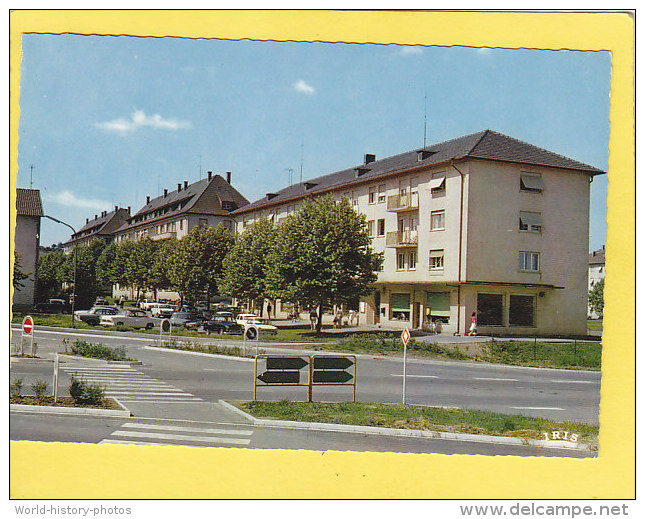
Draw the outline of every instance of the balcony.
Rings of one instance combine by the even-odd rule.
[[[156,241],[159,240],[163,240],[172,238],[176,238],[176,231],[168,231],[159,234],[151,235],[151,239]]]
[[[394,212],[401,212],[414,210],[418,210],[419,206],[418,192],[389,196],[387,202],[387,210]]]
[[[386,247],[395,247],[399,248],[406,247],[416,247],[418,242],[418,232],[415,230],[405,230],[399,231],[388,232],[386,236]]]

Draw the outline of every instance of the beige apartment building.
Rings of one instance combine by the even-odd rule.
[[[63,244],[65,254],[70,254],[75,246],[81,246],[88,243],[94,239],[100,239],[107,243],[112,241],[115,231],[125,224],[130,215],[131,208],[120,208],[116,205],[114,211],[103,211],[99,214],[95,214],[93,219],[87,218],[84,226],[71,236],[70,240]]]
[[[14,291],[12,303],[15,308],[28,307],[34,305],[36,298],[36,268],[37,270],[41,219],[44,215],[42,203],[39,190],[16,188],[16,223],[14,237],[15,253],[20,256],[20,265],[23,273],[28,274],[27,278],[21,281],[22,287]]]
[[[590,182],[604,171],[490,130],[488,130],[379,160],[369,153],[361,165],[326,175],[272,193],[235,211],[238,232],[263,215],[276,223],[294,213],[305,198],[331,193],[336,199],[347,198],[358,211],[365,214],[374,250],[384,253],[384,264],[371,296],[357,303],[360,322],[385,327],[423,329],[441,321],[443,333],[465,334],[469,330],[474,313],[479,334],[520,335],[586,335],[589,213]],[[277,317],[285,317],[291,306],[273,302]]]

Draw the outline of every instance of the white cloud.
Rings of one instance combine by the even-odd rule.
[[[404,56],[413,55],[418,55],[423,53],[423,49],[417,46],[405,46],[400,49],[400,55]]]
[[[147,127],[155,129],[176,130],[190,128],[190,122],[184,121],[179,121],[175,119],[165,119],[158,114],[150,115],[146,115],[142,110],[137,110],[132,113],[129,119],[125,118],[118,118],[113,120],[94,124],[97,127],[109,131],[120,133],[125,133],[132,132],[140,128]]]
[[[296,91],[311,95],[315,93],[315,89],[311,85],[307,84],[304,80],[300,79],[293,85]]]
[[[103,200],[83,198],[77,196],[69,190],[64,190],[57,193],[44,193],[43,198],[46,202],[50,202],[70,207],[95,209],[98,210],[105,210],[111,208],[111,203]]]

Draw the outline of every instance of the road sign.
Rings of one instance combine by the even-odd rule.
[[[313,363],[313,370],[343,370],[351,367],[354,363],[350,358],[343,356],[314,356]]]
[[[404,346],[408,346],[407,345],[410,339],[410,333],[408,329],[406,328],[405,328],[402,333],[401,336]]]
[[[245,331],[245,337],[250,340],[255,340],[258,336],[258,330],[256,327],[252,326],[248,326]]]
[[[300,371],[266,371],[260,375],[256,378],[267,384],[295,384],[299,383],[300,379]]]
[[[353,375],[345,371],[333,371],[313,371],[313,383],[338,383],[340,384],[348,382],[353,379]]]
[[[161,322],[161,330],[164,332],[170,332],[171,330],[171,324],[169,320],[167,319],[163,319]]]
[[[22,328],[23,335],[32,335],[32,334],[34,327],[33,318],[28,315],[23,319]]]
[[[301,357],[267,357],[266,364],[266,370],[300,370],[309,364],[307,361]]]

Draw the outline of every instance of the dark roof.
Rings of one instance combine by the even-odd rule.
[[[16,190],[16,209],[17,215],[24,216],[37,216],[42,217],[44,214],[39,190],[18,188]]]
[[[554,167],[579,171],[591,175],[604,174],[602,170],[490,130],[479,132],[372,162],[368,164],[361,164],[344,170],[307,180],[306,183],[317,184],[306,190],[303,184],[296,184],[272,194],[270,198],[264,197],[235,211],[236,215],[270,205],[277,205],[291,199],[299,198],[305,195],[328,191],[374,179],[414,168],[422,168],[456,159],[468,158],[500,161]],[[421,160],[417,160],[420,152],[426,157]]]
[[[589,265],[604,265],[605,263],[605,251],[604,246],[603,248],[593,252],[589,254]]]
[[[78,235],[88,230],[93,229],[98,234],[104,226],[117,214],[118,208],[117,210],[101,214],[94,219],[90,219],[77,233]]]
[[[229,215],[231,210],[222,208],[222,202],[232,202],[235,209],[250,203],[235,188],[219,175],[215,174],[210,178],[203,179],[187,186],[181,185],[181,190],[168,191],[166,196],[162,195],[151,200],[145,205],[123,225],[117,230],[119,232],[144,225],[171,217],[186,213],[193,213],[219,215]],[[149,216],[154,212],[165,208],[165,213],[156,216]],[[136,218],[145,215],[150,215],[144,220],[136,223]],[[180,203],[184,203],[184,207],[179,207]],[[173,205],[177,205],[176,209],[172,209]]]

